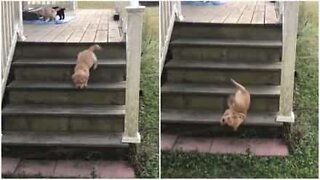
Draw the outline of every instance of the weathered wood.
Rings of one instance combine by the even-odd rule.
[[[174,123],[195,124],[201,124],[220,125],[220,120],[222,116],[222,112],[217,112],[202,110],[189,110],[169,109],[163,109],[161,113],[161,121],[165,123]],[[247,118],[244,122],[242,126],[280,126],[283,124],[275,122],[276,117],[277,113],[276,112],[270,113],[249,113]]]
[[[280,103],[279,116],[277,117],[277,121],[282,122],[289,122],[294,123],[293,104],[294,78],[294,74],[296,57],[296,48],[297,36],[298,22],[299,6],[299,2],[285,2],[284,6],[283,25],[283,38],[282,61],[282,67],[281,82],[280,99]]]
[[[272,71],[276,71],[281,70],[281,62],[269,62],[265,63],[253,62],[209,62],[189,61],[185,61],[171,60],[171,61],[167,63],[165,67],[168,69],[208,69],[212,70],[217,69],[221,69],[228,70],[226,69],[239,70],[255,70]]]
[[[118,42],[123,40],[121,37],[119,29],[120,28],[117,22],[112,20],[113,10],[76,10],[76,15],[74,19],[67,23],[61,24],[40,25],[25,24],[24,26],[27,37],[26,41],[47,42],[111,42]],[[68,11],[65,15],[72,15],[72,13]]]
[[[143,15],[145,7],[141,6],[136,7],[126,7],[127,13],[127,24],[128,22],[127,29],[127,75],[126,98],[126,108],[125,125],[124,132],[122,140],[123,142],[134,143],[140,143],[140,135],[138,130],[139,108],[139,101],[140,79],[141,52],[142,36]]]
[[[265,22],[266,24],[271,23],[278,23],[278,20],[276,14],[275,7],[273,3],[266,2],[265,17]]]
[[[264,24],[265,14],[265,1],[258,1],[256,5],[255,11],[253,15],[251,23],[254,24]]]
[[[191,83],[167,83],[162,86],[161,92],[164,94],[165,93],[175,94],[179,93],[198,94],[208,94],[223,95],[228,96],[228,95],[233,93],[234,91],[234,86],[230,85],[223,85],[201,84],[197,84],[197,86]],[[246,87],[252,96],[277,97],[280,95],[280,86],[246,86]]]
[[[65,116],[63,115],[72,116],[124,116],[125,114],[125,110],[123,105],[94,105],[86,106],[88,105],[83,106],[79,105],[55,105],[51,106],[47,105],[7,105],[3,110],[3,115],[6,116],[18,115],[22,116],[27,115],[48,115]]]
[[[237,23],[241,23],[250,24],[252,19],[256,4],[256,1],[254,1],[249,3],[248,3],[247,7],[244,10],[242,14]]]
[[[225,19],[224,23],[237,23],[241,16],[244,10],[247,5],[247,2],[241,2],[239,5],[239,7],[233,10],[229,16]]]
[[[177,46],[181,45],[186,46],[228,46],[253,47],[268,47],[273,48],[271,47],[278,48],[282,46],[282,42],[278,40],[269,40],[271,41],[257,40],[254,41],[250,40],[221,40],[213,39],[215,40],[209,39],[179,39],[171,41],[171,45],[173,46]]]
[[[28,146],[32,145],[55,146],[75,146],[82,147],[80,146],[89,147],[102,147],[127,148],[129,144],[121,143],[121,134],[117,134],[85,133],[43,133],[21,132],[3,132],[2,143],[5,145],[23,145]]]

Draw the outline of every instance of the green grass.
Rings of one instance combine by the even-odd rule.
[[[158,47],[158,7],[154,7],[150,8],[146,8],[144,19],[143,38],[142,51],[141,74],[141,82],[140,86],[142,91],[142,95],[140,98],[140,117],[139,119],[140,131],[142,138],[142,142],[137,148],[136,156],[134,157],[134,161],[137,169],[137,173],[138,177],[150,178],[154,178],[159,176],[159,150],[158,145],[159,133],[159,113],[158,109],[159,105],[159,88],[158,81],[159,77],[158,72]]]
[[[299,35],[297,45],[297,58],[296,65],[297,77],[295,80],[294,105],[294,110],[296,117],[296,121],[292,127],[287,139],[290,142],[292,149],[288,157],[257,157],[250,155],[241,156],[235,155],[215,155],[192,153],[183,153],[179,152],[171,153],[162,153],[161,159],[161,173],[163,178],[170,177],[179,177],[192,178],[200,177],[204,178],[213,177],[220,177],[228,178],[232,177],[261,178],[314,178],[318,177],[318,7],[317,2],[301,2],[299,21]]]

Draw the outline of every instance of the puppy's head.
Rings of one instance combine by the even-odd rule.
[[[76,88],[78,88],[82,89],[86,87],[87,86],[88,76],[82,73],[75,72],[72,76],[72,79]]]
[[[224,113],[221,119],[220,120],[220,124],[223,125],[225,124],[231,127],[233,127],[234,131],[236,131],[241,124],[245,119],[246,117],[243,113],[239,113],[231,110],[232,109],[227,109]]]

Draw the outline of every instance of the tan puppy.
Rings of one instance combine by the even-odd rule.
[[[236,86],[236,90],[235,93],[230,96],[228,100],[228,108],[224,113],[220,121],[221,125],[227,124],[228,126],[233,127],[234,131],[236,131],[241,124],[246,118],[247,116],[247,112],[250,106],[250,94],[248,90],[243,86],[232,79],[231,78],[232,83]]]
[[[102,48],[98,45],[93,45],[89,47],[89,48],[78,53],[76,65],[74,69],[74,74],[72,75],[72,79],[74,83],[76,88],[80,88],[81,89],[87,87],[87,85],[89,78],[90,74],[89,72],[91,67],[93,66],[93,69],[96,69],[98,64],[96,55],[95,55],[94,51],[96,50],[100,50]]]
[[[58,9],[59,11],[60,9],[61,8],[55,9],[54,9],[50,7],[43,7],[38,10],[37,11],[38,14],[42,16],[43,16],[45,22],[48,18],[49,20],[53,20],[55,21]]]

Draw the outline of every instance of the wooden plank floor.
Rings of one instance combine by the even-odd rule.
[[[267,1],[229,1],[222,5],[197,6],[193,5],[182,4],[182,13],[185,21],[192,22],[200,22],[221,23],[232,23],[236,24],[240,23],[247,24],[267,24],[280,23],[276,15],[275,7],[274,3]]]
[[[113,10],[109,9],[98,10],[94,9],[78,10],[75,13],[76,17],[67,23],[61,24],[40,25],[28,24],[24,24],[24,32],[26,37],[26,41],[30,42],[118,42],[122,40],[119,30],[117,22],[112,19],[113,14]]]

